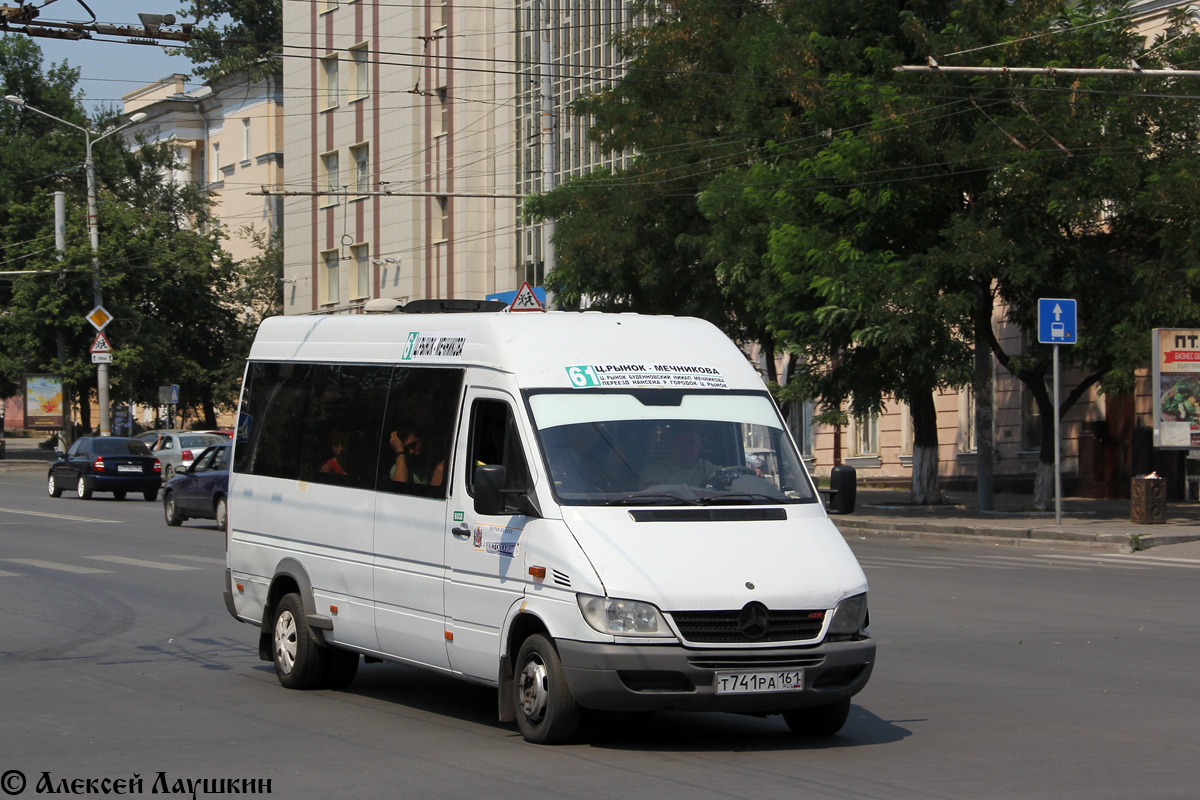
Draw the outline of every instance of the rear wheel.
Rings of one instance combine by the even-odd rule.
[[[839,732],[847,720],[851,704],[850,698],[846,698],[831,704],[807,708],[787,710],[783,712],[784,721],[794,733],[804,736],[831,736]]]
[[[116,490],[118,491],[113,492],[113,500],[125,500],[125,491],[121,489]]]
[[[223,530],[226,528],[227,511],[227,505],[225,497],[219,497],[216,503],[215,510],[215,518],[217,526]]]
[[[175,470],[173,465],[167,465],[164,475],[164,480],[169,481],[175,474]]]
[[[143,492],[143,496],[146,501],[152,502],[156,500],[158,495],[158,489],[153,489],[151,490],[147,490]]]
[[[86,500],[91,499],[92,495],[92,490],[88,487],[84,476],[80,475],[77,482],[77,493],[80,498]]]
[[[554,744],[569,740],[578,731],[582,711],[570,692],[561,662],[551,641],[543,635],[535,634],[525,640],[519,651],[513,683],[517,723],[524,738],[531,743]]]
[[[307,689],[319,687],[325,678],[325,657],[328,653],[316,644],[309,629],[300,596],[293,592],[281,598],[275,609],[272,631],[272,643],[273,659],[278,680],[284,687],[294,689]]]
[[[58,487],[54,475],[51,473],[48,478],[48,493],[50,497],[59,498],[62,494],[62,489]]]
[[[181,525],[185,518],[179,510],[176,504],[173,491],[167,491],[164,495],[163,499],[165,520],[167,525],[172,527]]]

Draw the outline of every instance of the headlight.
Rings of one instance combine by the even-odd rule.
[[[867,594],[863,593],[846,599],[839,603],[834,612],[828,631],[829,635],[852,635],[856,634],[865,627],[867,616]]]
[[[589,625],[599,632],[606,634],[622,636],[657,637],[669,637],[674,635],[670,630],[660,611],[652,604],[640,601],[593,596],[580,594],[577,598],[582,614]]]

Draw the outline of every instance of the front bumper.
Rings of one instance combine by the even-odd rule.
[[[876,644],[871,640],[826,643],[814,648],[714,649],[690,649],[677,645],[625,645],[601,644],[559,639],[556,644],[574,700],[587,709],[621,711],[658,711],[667,710],[720,711],[757,714],[779,713],[784,710],[824,705],[855,695],[865,687],[874,666]],[[717,671],[774,671],[803,668],[804,688],[799,691],[752,694],[715,694],[714,676]]]

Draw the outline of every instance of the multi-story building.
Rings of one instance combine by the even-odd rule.
[[[171,75],[123,95],[125,113],[145,112],[148,118],[125,133],[130,140],[142,134],[152,142],[170,142],[176,149],[179,165],[174,179],[199,183],[212,193],[214,224],[222,225],[229,237],[225,246],[236,261],[259,254],[248,228],[268,236],[283,230],[282,202],[280,197],[263,194],[263,189],[280,189],[283,184],[283,99],[279,75],[269,75],[251,81],[246,73],[238,73],[192,91],[185,91],[185,75]]]

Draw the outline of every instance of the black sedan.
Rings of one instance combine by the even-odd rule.
[[[162,483],[162,466],[143,442],[131,438],[109,437],[84,437],[75,441],[66,453],[56,452],[57,459],[50,468],[48,476],[48,491],[51,497],[60,497],[65,489],[73,488],[81,499],[90,499],[94,492],[111,492],[117,500],[124,499],[128,492],[141,492],[147,501],[155,501]]]
[[[229,477],[229,458],[231,447],[227,444],[208,446],[187,468],[176,473],[164,487],[163,501],[166,524],[176,527],[189,518],[215,519],[219,528],[224,528],[226,523],[227,496]]]

